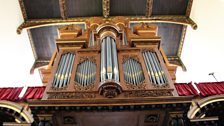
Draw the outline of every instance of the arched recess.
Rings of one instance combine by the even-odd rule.
[[[0,102],[0,110],[8,115],[10,114],[10,115],[14,117],[16,122],[19,123],[26,123],[31,124],[34,120],[31,113],[26,110],[20,105],[14,102],[2,100]]]
[[[197,102],[193,102],[191,107],[190,110],[189,110],[187,115],[190,120],[199,119],[215,117],[218,117],[222,115],[223,113],[224,115],[224,109],[223,111],[224,106],[224,95],[217,95],[213,96],[210,96],[202,99]],[[217,111],[218,109],[218,113]],[[222,111],[220,111],[221,109]]]

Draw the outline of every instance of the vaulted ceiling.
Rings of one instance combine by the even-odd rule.
[[[19,35],[23,29],[29,30],[28,31],[34,55],[36,60],[33,67],[35,68],[44,65],[48,64],[55,48],[55,40],[57,37],[57,28],[63,25],[76,24],[81,25],[84,30],[85,28],[85,21],[90,17],[100,17],[104,18],[109,19],[115,16],[124,16],[130,20],[130,27],[140,22],[151,23],[158,25],[158,34],[162,39],[161,46],[171,62],[179,65],[183,65],[179,57],[180,57],[186,31],[188,25],[195,29],[198,27],[189,17],[191,10],[193,0],[19,0],[24,20],[24,22],[18,27],[17,32]]]

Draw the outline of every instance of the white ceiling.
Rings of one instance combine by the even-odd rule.
[[[188,27],[184,45],[182,55],[182,59],[188,70],[187,72],[182,72],[182,70],[178,68],[177,75],[177,82],[186,82],[193,81],[197,82],[208,81],[215,81],[213,77],[209,76],[208,73],[215,72],[215,75],[219,81],[224,81],[224,62],[223,58],[224,52],[224,44],[223,39],[224,35],[224,0],[194,0],[191,17],[198,25],[198,29],[193,31],[191,27]],[[16,29],[23,21],[19,5],[18,0],[5,0],[1,1],[0,8],[0,15],[1,19],[0,28],[1,28],[0,35],[0,56],[1,60],[0,65],[0,87],[7,87],[31,85],[41,85],[41,83],[38,71],[35,71],[35,75],[30,75],[29,72],[33,64],[34,60],[33,55],[29,41],[26,31],[23,31],[21,35],[16,35]]]

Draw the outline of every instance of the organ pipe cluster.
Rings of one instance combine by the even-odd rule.
[[[146,65],[148,74],[152,83],[159,85],[163,85],[163,84],[167,83],[167,79],[161,66],[157,57],[156,53],[154,52],[148,51],[144,51],[146,52],[143,52],[144,61]]]
[[[140,63],[139,63],[135,60],[131,58],[127,60],[122,64],[124,74],[124,78],[126,82],[130,84],[137,85],[143,83],[144,79],[145,79],[143,73],[142,67],[141,67]]]
[[[79,84],[84,87],[89,85],[93,83],[94,83],[94,82],[96,79],[96,64],[89,60],[85,60],[84,62],[80,63],[77,67],[76,75],[75,77],[75,81]]]
[[[112,37],[111,37],[106,37],[102,40],[101,47],[101,81],[110,80],[119,81],[118,63],[117,56],[116,42],[115,41]]]
[[[66,87],[68,84],[69,83],[72,70],[73,62],[74,64],[75,55],[71,53],[65,53],[67,54],[63,54],[60,59],[59,64],[54,77],[53,82],[53,87],[59,88]]]

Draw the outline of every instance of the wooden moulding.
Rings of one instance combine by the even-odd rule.
[[[131,39],[132,46],[139,48],[139,47],[144,48],[150,47],[148,48],[152,47],[153,48],[160,48],[160,41],[161,41],[160,37],[156,37],[154,38],[142,39],[138,38],[140,39]]]

